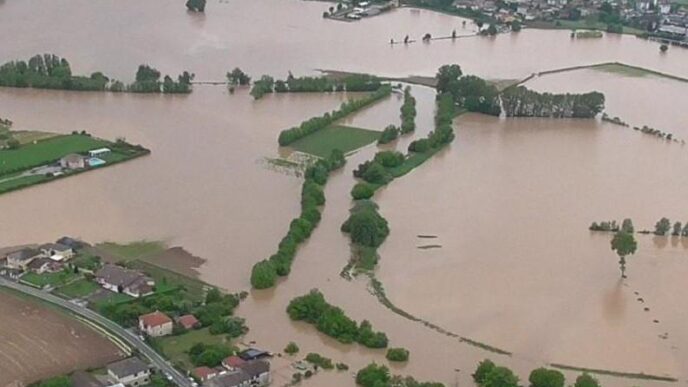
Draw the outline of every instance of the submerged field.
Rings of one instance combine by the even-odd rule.
[[[0,385],[8,385],[17,381],[27,384],[55,375],[92,367],[101,367],[107,363],[118,359],[121,355],[114,345],[91,329],[70,317],[54,310],[2,290],[0,297],[0,353]]]

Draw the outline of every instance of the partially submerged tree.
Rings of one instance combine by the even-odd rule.
[[[206,0],[189,0],[186,2],[186,6],[190,11],[199,12],[204,12],[204,11],[206,4]]]
[[[620,263],[621,277],[626,278],[625,272],[626,266],[626,257],[635,253],[637,249],[637,243],[633,235],[629,233],[622,231],[618,231],[614,236],[611,242],[611,249],[616,252],[620,258],[619,265]]]

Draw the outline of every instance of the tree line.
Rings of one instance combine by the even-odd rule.
[[[436,89],[440,95],[449,93],[457,106],[471,112],[476,112],[495,116],[499,116],[503,112],[508,117],[539,117],[562,118],[593,118],[604,109],[605,98],[602,93],[594,92],[579,94],[563,93],[565,94],[540,93],[521,86],[508,87],[500,93],[497,87],[479,77],[470,75],[464,75],[459,65],[453,64],[441,66],[436,75]]]
[[[191,93],[191,81],[195,75],[185,71],[179,75],[176,81],[167,75],[160,81],[161,75],[159,71],[147,65],[140,65],[136,74],[136,81],[126,86],[123,82],[107,77],[101,72],[94,72],[89,76],[73,75],[69,61],[54,54],[45,54],[32,56],[28,61],[21,60],[8,62],[0,66],[0,86],[8,87],[89,91],[133,92],[140,93]]]
[[[416,107],[416,100],[411,93],[411,89],[408,85],[404,90],[404,98],[403,103],[400,109],[400,116],[401,120],[400,133],[403,134],[412,133],[415,129],[415,119],[417,114]]]
[[[369,348],[386,348],[388,344],[388,339],[385,333],[374,331],[371,324],[367,320],[363,320],[360,324],[348,317],[341,308],[329,304],[325,299],[322,293],[316,289],[303,296],[297,297],[291,300],[287,308],[287,312],[292,320],[297,321],[303,321],[313,325],[321,332],[343,343],[348,344],[356,342]]]
[[[370,363],[370,364],[357,372],[356,377],[356,385],[364,387],[445,387],[444,383],[434,382],[420,382],[409,376],[392,375],[390,372],[388,367],[374,363]]]
[[[390,95],[391,91],[391,86],[385,85],[369,95],[362,98],[349,100],[342,103],[339,109],[329,112],[319,117],[314,117],[301,123],[298,127],[294,127],[282,131],[279,136],[278,141],[280,146],[285,146],[290,144],[299,139],[323,129],[335,122],[358,110],[359,110],[379,100]]]
[[[479,363],[472,377],[476,384],[480,387],[522,387],[518,377],[512,370],[504,366],[499,366],[487,358]],[[566,382],[565,377],[560,371],[542,367],[531,371],[529,375],[527,387],[564,387]],[[572,387],[600,387],[599,381],[585,372],[577,377],[575,382]]]
[[[250,280],[253,287],[257,289],[264,289],[273,287],[278,277],[287,276],[290,272],[292,263],[299,245],[310,237],[311,233],[321,220],[321,206],[325,204],[324,187],[328,179],[330,172],[342,168],[346,162],[343,152],[335,149],[328,158],[319,160],[313,165],[307,168],[301,194],[301,215],[291,221],[287,234],[279,243],[277,252],[268,258],[258,262],[253,266]]]
[[[264,74],[259,80],[255,81],[252,89],[250,93],[256,99],[260,99],[266,94],[275,92],[279,93],[294,92],[339,92],[343,91],[354,92],[370,92],[378,90],[382,85],[381,80],[377,77],[365,74],[354,74],[335,79],[327,76],[322,76],[314,77],[310,76],[296,77],[290,72],[286,80],[276,80],[272,77]]]

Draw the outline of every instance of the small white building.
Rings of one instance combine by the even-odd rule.
[[[88,151],[88,153],[89,157],[94,158],[99,158],[110,154],[111,153],[111,149],[107,148],[98,148],[100,149],[96,149]]]
[[[60,159],[60,167],[68,169],[81,169],[85,168],[85,158],[78,154],[70,154],[65,156]]]
[[[107,369],[109,377],[116,383],[120,383],[129,387],[136,387],[145,385],[150,382],[150,367],[143,361],[135,357],[131,357],[108,365]]]
[[[40,246],[39,248],[41,252],[51,259],[55,261],[62,261],[70,259],[75,255],[74,251],[71,247],[57,243],[49,243]]]

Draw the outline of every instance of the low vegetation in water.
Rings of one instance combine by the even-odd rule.
[[[578,31],[572,32],[572,36],[575,36],[575,38],[580,39],[603,38],[603,34],[601,31],[595,30],[585,30],[583,31]]]
[[[386,348],[388,344],[387,336],[383,333],[374,331],[370,323],[366,319],[359,324],[350,318],[339,308],[328,303],[325,299],[322,293],[317,290],[312,290],[308,294],[292,299],[287,308],[287,312],[292,320],[297,321],[303,321],[316,326],[319,331],[343,343],[347,344],[355,342],[370,348]]]
[[[304,182],[302,186],[301,205],[301,215],[290,222],[289,231],[279,244],[277,252],[270,257],[255,264],[252,269],[250,281],[252,286],[257,289],[264,289],[273,287],[280,276],[287,276],[290,272],[292,263],[299,245],[310,237],[313,230],[321,220],[321,206],[325,205],[324,186],[328,179],[330,172],[342,168],[346,161],[342,152],[335,149],[327,159],[319,160],[306,170]]]
[[[364,387],[381,387],[385,386],[406,387],[444,387],[444,384],[437,382],[420,382],[409,376],[392,375],[387,367],[374,363],[372,363],[357,372],[356,377],[356,385]],[[495,387],[502,387],[500,386],[492,386]]]
[[[304,360],[316,366],[326,370],[330,370],[334,368],[334,365],[331,359],[321,355],[317,353],[308,353]]]
[[[299,352],[300,349],[299,349],[298,345],[294,342],[289,342],[287,346],[285,347],[284,352],[289,355],[293,355]]]
[[[302,122],[299,126],[284,130],[280,134],[278,140],[280,146],[284,146],[289,145],[297,140],[326,128],[348,115],[384,98],[390,95],[392,86],[384,85],[371,94],[359,99],[353,99],[342,103],[339,109],[329,113],[329,112],[319,117],[313,117],[306,121]]]
[[[107,77],[101,72],[94,72],[89,76],[73,75],[68,60],[52,54],[34,55],[27,61],[20,60],[8,62],[0,66],[0,86],[25,88],[54,89],[82,91],[99,91],[149,93],[191,93],[191,85],[194,75],[185,71],[179,75],[176,81],[166,74],[161,81],[161,73],[156,69],[145,64],[140,65],[136,73],[136,80],[131,85],[126,85],[120,81]]]
[[[399,362],[403,362],[408,361],[409,357],[410,354],[408,350],[404,348],[389,348],[386,354],[386,358],[390,361]]]
[[[189,0],[186,2],[186,6],[189,11],[196,12],[205,12],[206,0]]]

